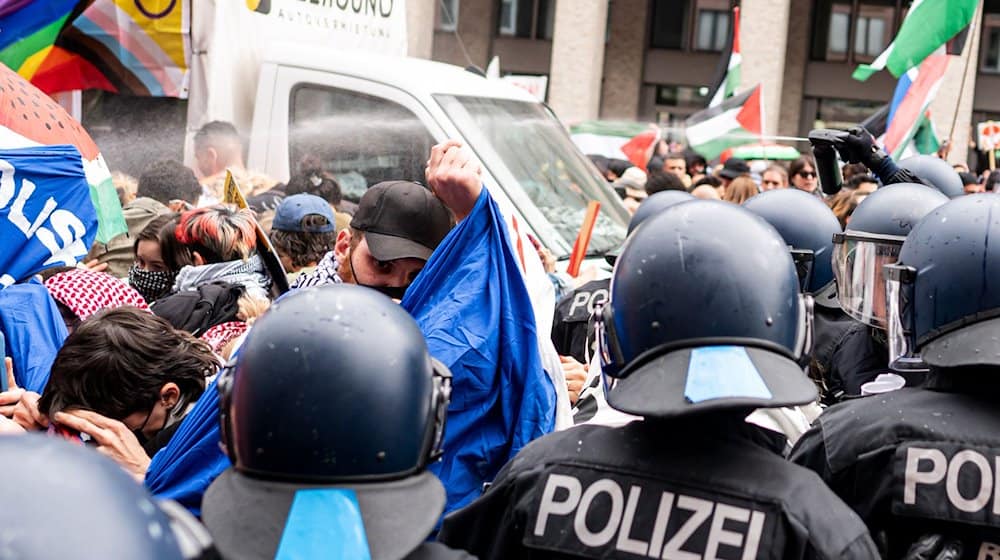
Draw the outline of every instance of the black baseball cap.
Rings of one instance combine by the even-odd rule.
[[[719,171],[718,175],[726,179],[731,180],[743,175],[748,175],[752,172],[749,166],[743,159],[730,157],[724,164],[723,168]]]
[[[449,232],[454,222],[451,212],[444,205],[430,190],[416,183],[407,181],[388,181],[379,183],[368,189],[362,197],[350,225],[352,229],[364,232],[370,253],[379,261],[389,261],[404,258],[428,259],[433,251]]]

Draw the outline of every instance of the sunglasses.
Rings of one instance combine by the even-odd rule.
[[[814,178],[818,175],[815,172],[811,171],[801,171],[797,173],[797,175],[804,178]]]

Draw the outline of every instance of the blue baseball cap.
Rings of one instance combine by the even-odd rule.
[[[302,193],[286,197],[277,207],[271,229],[289,232],[307,232],[312,233],[331,232],[335,231],[335,219],[332,209],[325,200],[315,195]],[[320,215],[327,219],[327,224],[316,227],[304,227],[301,222],[304,217],[311,214]]]

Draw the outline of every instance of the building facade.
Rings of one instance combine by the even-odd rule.
[[[811,128],[848,126],[864,119],[891,98],[896,81],[888,72],[880,72],[864,83],[850,78],[858,63],[870,62],[887,46],[904,18],[910,0],[626,0],[438,0],[421,23],[433,18],[433,37],[429,42],[425,30],[411,26],[412,41],[422,41],[425,56],[428,42],[432,59],[464,66],[486,67],[494,56],[499,57],[501,74],[548,76],[546,101],[566,123],[595,119],[638,120],[670,125],[707,106],[710,87],[728,38],[733,4],[741,3],[742,86],[763,83],[766,134],[803,137]],[[951,140],[950,161],[961,161],[975,154],[969,143],[976,122],[1000,118],[1000,96],[992,94],[1000,84],[1000,0],[986,0],[977,23],[962,41],[953,41],[949,48],[962,55],[951,60],[943,85],[930,109],[939,137]]]

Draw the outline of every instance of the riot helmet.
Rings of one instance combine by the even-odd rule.
[[[660,213],[667,208],[676,204],[693,200],[696,198],[686,191],[672,190],[665,190],[653,194],[646,198],[639,206],[628,225],[627,234],[631,234],[640,225],[648,219]],[[614,265],[621,252],[621,247],[610,252],[605,256],[609,264]]]
[[[916,225],[903,244],[897,264],[885,266],[890,362],[922,359],[931,366],[950,367],[981,365],[1000,365],[1000,342],[996,334],[1000,326],[1000,287],[995,280],[1000,276],[1000,197],[990,194],[977,194],[954,200],[934,210]]]
[[[763,219],[744,209],[726,202],[698,200],[672,206],[647,221],[628,238],[612,277],[609,303],[596,313],[596,329],[608,404],[621,411],[646,417],[662,418],[713,410],[789,406],[815,401],[816,389],[795,361],[810,350],[812,298],[801,294],[794,263],[780,234]]]
[[[948,198],[938,191],[925,185],[901,183],[881,188],[866,197],[856,209],[844,233],[834,235],[833,269],[837,282],[837,294],[842,309],[851,317],[870,326],[882,329],[886,328],[883,266],[896,262],[901,247],[907,235],[917,222],[934,209],[948,202]]]
[[[911,172],[927,185],[935,188],[949,198],[957,198],[965,195],[962,179],[954,168],[944,160],[931,155],[915,155],[898,162],[898,166]]]
[[[832,267],[833,235],[841,232],[839,221],[827,205],[816,196],[797,189],[776,189],[759,194],[744,202],[743,207],[763,218],[777,230],[790,248],[799,278],[802,291],[814,295],[817,303],[836,307],[834,277]],[[828,293],[830,297],[820,297]]]
[[[57,558],[69,560],[87,558],[140,558],[156,560],[176,560],[184,558],[179,541],[171,527],[171,520],[142,486],[138,484],[116,464],[92,450],[55,438],[28,434],[0,437],[0,458],[8,481],[4,492],[8,504],[17,508],[4,517],[3,556],[27,560]]]
[[[233,466],[215,481],[204,497],[203,516],[220,552],[226,557],[271,558],[290,542],[310,519],[344,530],[351,527],[366,538],[345,541],[344,558],[371,554],[372,558],[400,557],[427,538],[445,505],[444,488],[425,467],[439,457],[452,377],[446,367],[431,358],[419,326],[400,305],[374,290],[354,285],[337,284],[299,290],[279,300],[257,321],[236,357],[224,369],[219,381],[223,438]],[[331,533],[323,533],[322,542],[337,541]],[[294,546],[319,546],[314,539]]]

